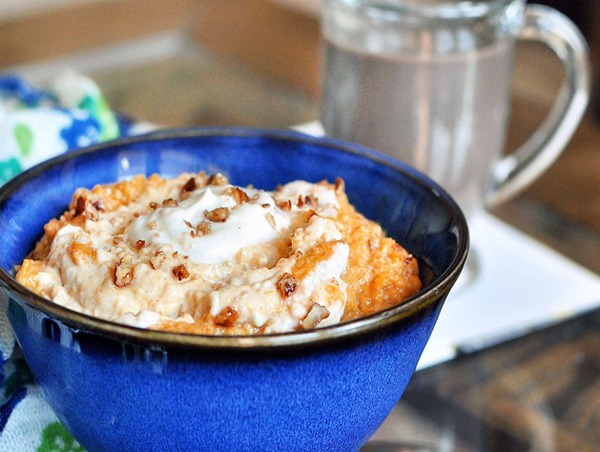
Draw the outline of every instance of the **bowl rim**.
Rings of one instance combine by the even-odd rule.
[[[329,326],[305,331],[244,336],[240,335],[225,336],[203,335],[152,330],[117,323],[74,311],[45,299],[19,283],[4,269],[0,267],[0,285],[17,296],[29,306],[40,311],[70,327],[112,338],[150,345],[191,348],[232,349],[240,350],[318,345],[379,330],[415,315],[443,298],[455,282],[465,264],[469,248],[469,234],[466,220],[459,206],[441,187],[426,176],[409,166],[383,154],[361,146],[328,137],[316,137],[292,130],[266,129],[243,127],[201,127],[178,129],[164,129],[140,135],[108,141],[62,154],[39,164],[21,173],[0,188],[0,205],[4,204],[16,190],[41,173],[54,166],[69,160],[111,148],[141,142],[204,137],[249,137],[285,141],[294,141],[333,149],[337,152],[353,154],[367,158],[401,173],[434,195],[454,219],[459,241],[457,251],[448,268],[423,290],[394,306],[358,319]]]

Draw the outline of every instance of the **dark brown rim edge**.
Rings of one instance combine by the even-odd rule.
[[[432,285],[397,305],[369,316],[319,329],[297,332],[247,336],[217,336],[159,331],[118,324],[73,311],[43,298],[21,285],[0,267],[0,281],[20,297],[31,307],[38,309],[72,328],[97,333],[104,336],[145,343],[149,345],[228,349],[280,348],[304,345],[315,345],[363,334],[385,327],[417,313],[438,301],[448,292],[458,277],[466,261],[469,247],[469,239],[466,221],[457,205],[442,188],[428,178],[401,164],[374,151],[354,145],[327,138],[319,138],[292,131],[271,129],[233,128],[212,128],[169,129],[103,143],[55,157],[20,174],[0,189],[5,195],[0,197],[0,202],[30,178],[63,161],[107,148],[132,143],[188,137],[213,136],[239,136],[258,137],[315,144],[366,157],[403,173],[428,190],[433,187],[434,193],[454,215],[458,229],[459,239],[459,250],[448,268]]]

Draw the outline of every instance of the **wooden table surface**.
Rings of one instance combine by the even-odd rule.
[[[600,312],[595,312],[495,347],[416,373],[398,408],[366,450],[394,451],[407,450],[579,451],[600,450]],[[110,104],[117,110],[135,117],[170,126],[220,125],[232,124],[265,127],[282,127],[318,118],[318,102],[291,89],[271,83],[224,59],[197,49],[191,49],[181,55],[145,66],[92,74],[107,95]],[[552,168],[522,194],[494,212],[503,219],[596,272],[600,271],[600,124],[588,115],[563,154]],[[560,63],[545,49],[536,45],[519,46],[515,74],[513,104],[507,149],[513,149],[524,140],[544,117],[560,84],[562,73]],[[381,442],[391,438],[404,441],[404,447]]]

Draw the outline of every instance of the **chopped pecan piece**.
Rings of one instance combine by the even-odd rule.
[[[150,263],[153,269],[158,270],[160,267],[165,257],[165,253],[161,251],[157,251],[150,259]]]
[[[197,187],[197,183],[195,178],[191,177],[183,186],[181,190],[183,192],[182,193],[195,191]]]
[[[196,233],[196,236],[203,236],[207,235],[211,233],[211,226],[209,222],[207,221],[202,221],[197,225],[195,233]]]
[[[149,203],[149,207],[153,210],[156,210],[159,206],[159,204],[157,202],[153,201]]]
[[[140,250],[146,247],[146,242],[143,240],[137,240],[135,244],[135,248],[138,250]]]
[[[299,195],[297,203],[298,208],[303,207],[304,203],[304,197],[301,195]]]
[[[189,277],[190,273],[189,272],[184,264],[180,264],[172,269],[172,272],[175,277],[180,281]]]
[[[192,192],[184,192],[180,193],[180,201],[186,200],[192,196]]]
[[[260,205],[262,206],[260,207],[266,208],[270,207],[270,204],[268,203],[264,203]]]
[[[184,224],[190,228],[193,229],[193,225],[188,221],[187,220],[183,220]]]
[[[280,293],[284,297],[288,297],[292,295],[298,288],[299,283],[297,279],[289,273],[285,272],[277,282],[277,287]]]
[[[343,179],[339,177],[337,177],[335,181],[335,192],[336,194],[340,194],[344,192],[345,190],[345,183]]]
[[[104,209],[102,204],[100,200],[97,200],[93,202],[92,205],[96,210],[100,212],[104,212]]]
[[[276,204],[281,210],[288,212],[291,210],[291,201],[289,200],[285,201],[277,201]]]
[[[215,173],[209,177],[208,182],[209,185],[214,185],[218,186],[227,185],[228,181],[227,177],[220,173]]]
[[[133,266],[131,262],[131,256],[124,256],[115,266],[114,284],[118,287],[124,287],[131,284],[133,282],[134,274],[134,270]]]
[[[265,216],[268,223],[269,223],[273,230],[277,229],[276,228],[276,223],[275,219],[271,213],[266,213]]]
[[[168,198],[168,199],[163,200],[162,205],[164,207],[177,207],[178,205],[177,201],[172,198]]]
[[[205,210],[204,213],[205,218],[213,222],[224,222],[228,219],[230,212],[228,208],[224,207],[220,207],[209,211]]]
[[[329,311],[323,306],[315,302],[314,302],[311,307],[306,317],[300,322],[300,326],[305,329],[315,328],[320,322],[329,316]]]
[[[249,199],[248,195],[244,191],[237,187],[230,187],[223,191],[223,194],[233,197],[235,201],[238,205],[249,201]]]
[[[214,319],[214,323],[218,325],[226,327],[230,327],[234,325],[238,318],[239,317],[238,312],[230,307],[226,307],[220,311]]]
[[[77,216],[83,213],[86,209],[87,199],[82,196],[79,196],[76,201],[75,216]]]
[[[304,204],[309,206],[316,207],[318,203],[318,199],[315,197],[311,195],[307,195],[304,199]]]
[[[82,215],[83,217],[93,221],[96,221],[99,217],[97,209],[90,209],[91,204],[88,199],[83,196],[80,196],[77,198],[75,212],[75,217]]]

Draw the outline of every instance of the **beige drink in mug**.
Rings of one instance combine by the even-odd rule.
[[[571,21],[553,9],[537,5],[526,6],[522,0],[463,1],[413,0],[323,0],[324,67],[322,120],[327,135],[361,144],[383,152],[424,172],[450,192],[468,216],[477,209],[498,204],[508,199],[532,182],[558,157],[580,122],[589,98],[589,65],[585,41]],[[515,152],[503,157],[509,107],[514,45],[517,39],[537,40],[548,44],[561,59],[565,67],[566,79],[553,108],[545,121],[525,144]]]

